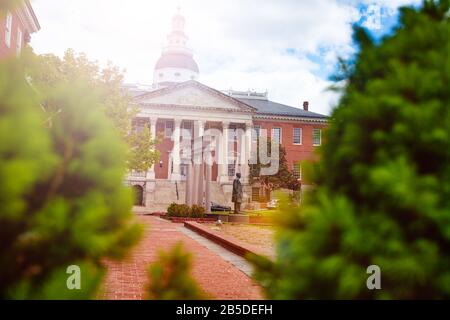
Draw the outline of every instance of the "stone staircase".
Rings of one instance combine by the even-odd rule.
[[[146,196],[147,198],[146,202],[147,204],[145,211],[150,212],[164,212],[170,204],[174,202],[181,204],[185,202],[185,197],[186,183],[183,181],[179,181],[177,185],[173,182],[166,180],[156,180],[154,192],[147,192]],[[232,205],[231,201],[232,185],[230,184],[221,185],[217,182],[213,181],[211,184],[211,201],[223,205]],[[178,198],[177,195],[177,186],[178,188]]]

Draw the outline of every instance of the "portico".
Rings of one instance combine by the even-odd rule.
[[[153,165],[145,175],[146,194],[145,199],[146,204],[154,198],[152,194],[157,184],[165,182],[174,185],[177,189],[178,198],[172,201],[185,200],[179,195],[185,192],[185,182],[188,170],[196,174],[193,180],[196,187],[201,179],[204,180],[207,175],[208,164],[211,171],[210,177],[211,181],[217,184],[223,194],[227,193],[236,172],[240,172],[244,183],[248,182],[248,165],[252,147],[251,140],[253,108],[230,97],[220,92],[205,86],[195,81],[191,81],[174,86],[154,91],[136,98],[140,110],[138,117],[141,123],[145,123],[149,126],[153,137],[162,137],[162,141],[157,147],[161,154],[160,163]],[[214,192],[211,201],[224,202],[223,198],[214,200]]]

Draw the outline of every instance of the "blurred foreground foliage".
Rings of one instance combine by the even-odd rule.
[[[0,0],[0,18],[3,18],[7,11],[9,10],[13,10],[16,6],[20,4],[20,0]]]
[[[265,259],[254,259],[257,266],[256,278],[263,284],[269,297],[276,299],[450,299],[450,22],[450,0],[425,1],[421,9],[401,8],[401,22],[395,33],[375,45],[364,30],[356,29],[354,34],[361,50],[349,75],[343,98],[333,113],[320,161],[310,173],[318,186],[300,209],[285,205],[278,241],[278,257],[275,263]],[[368,290],[366,268],[371,265],[378,265],[381,269],[381,290]]]
[[[159,259],[149,267],[149,271],[150,283],[147,292],[147,298],[151,300],[199,300],[207,298],[196,282],[192,277],[191,273],[192,265],[192,258],[190,254],[184,251],[182,244],[178,243],[168,252],[160,251]]]
[[[115,129],[128,147],[126,151],[127,156],[125,160],[129,170],[146,171],[158,160],[160,155],[155,146],[158,141],[157,137],[152,137],[148,126],[138,131],[133,126],[133,119],[138,115],[138,108],[133,102],[132,97],[122,88],[123,80],[123,73],[109,62],[103,69],[97,62],[89,60],[85,54],[81,53],[77,54],[69,48],[62,58],[52,54],[41,55],[25,54],[25,59],[28,65],[27,72],[33,80],[33,85],[42,96],[43,106],[49,115],[48,126],[52,123],[53,119],[57,118],[59,113],[64,111],[58,102],[47,98],[55,88],[63,83],[67,85],[74,81],[81,80],[85,83],[88,89],[95,92],[100,102],[99,108],[112,122]]]
[[[126,147],[114,127],[104,114],[103,92],[89,85],[83,77],[74,76],[66,81],[56,81],[44,90],[32,83],[35,78],[26,75],[31,63],[25,59],[12,59],[0,62],[0,275],[0,299],[64,299],[91,298],[95,295],[103,273],[102,261],[105,257],[118,258],[124,255],[129,247],[135,243],[140,235],[140,226],[133,223],[131,211],[132,199],[130,190],[123,185]],[[78,265],[81,269],[81,290],[67,290],[66,281],[69,276],[65,270],[71,265]],[[50,71],[42,67],[40,76],[51,75]],[[51,105],[59,112],[51,113],[45,106]]]

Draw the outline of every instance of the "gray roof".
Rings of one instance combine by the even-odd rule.
[[[239,100],[257,109],[257,114],[264,115],[273,115],[282,116],[295,117],[314,118],[327,119],[328,116],[301,109],[270,101],[268,100],[254,99],[236,98]]]

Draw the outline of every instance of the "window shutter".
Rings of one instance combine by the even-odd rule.
[[[19,27],[17,34],[16,49],[17,54],[20,54],[21,52],[22,47],[23,35],[22,31],[21,31]]]
[[[8,48],[11,46],[12,25],[12,21],[13,19],[12,14],[9,12],[8,11],[6,16],[5,37],[5,43]]]

